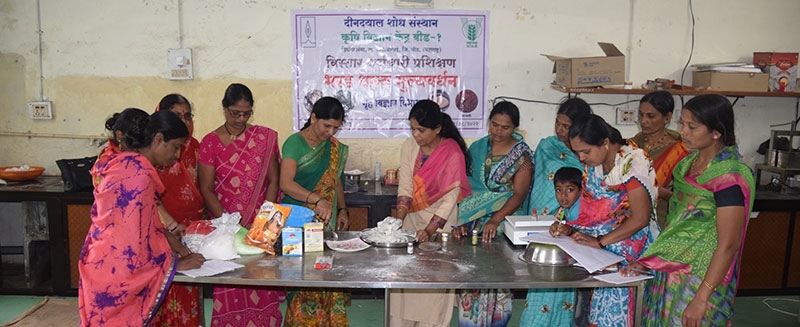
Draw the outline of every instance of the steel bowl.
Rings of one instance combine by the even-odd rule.
[[[530,242],[526,248],[524,253],[520,256],[520,259],[527,262],[551,266],[571,266],[576,262],[572,257],[559,247],[555,245],[532,242]]]

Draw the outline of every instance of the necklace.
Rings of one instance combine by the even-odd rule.
[[[237,138],[244,133],[247,127],[245,124],[245,126],[238,134],[234,135],[230,130],[227,125],[227,122],[225,122],[224,125],[224,127],[231,139],[235,139]]]
[[[649,141],[649,136],[647,135],[644,136],[644,144],[643,148],[646,152],[650,152],[651,150],[657,146],[662,144],[665,139],[667,135],[666,131],[664,131],[662,136],[657,142],[651,143]]]
[[[699,155],[692,163],[690,167],[690,173],[693,174],[702,174],[708,166],[710,164],[710,160],[707,164],[703,165],[700,165],[701,168],[697,168],[696,164],[701,161]]]

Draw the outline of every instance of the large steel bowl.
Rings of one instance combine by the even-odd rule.
[[[526,248],[525,252],[520,257],[521,260],[531,263],[534,263],[542,265],[555,266],[572,266],[576,261],[569,255],[559,247],[557,245],[532,242],[530,242]]]

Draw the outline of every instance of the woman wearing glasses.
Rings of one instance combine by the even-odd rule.
[[[188,128],[189,134],[184,145],[181,149],[180,157],[167,167],[159,167],[158,174],[166,189],[160,199],[161,206],[169,213],[161,216],[166,228],[172,235],[167,235],[169,240],[177,243],[179,258],[188,255],[188,249],[181,245],[179,239],[180,235],[191,222],[204,219],[204,202],[197,186],[197,166],[199,142],[193,136],[193,118],[192,107],[187,98],[179,94],[173,93],[163,97],[156,108],[156,112],[163,110],[168,110],[176,114]],[[192,326],[201,324],[203,318],[200,314],[198,299],[201,291],[199,287],[183,283],[173,283],[167,293],[162,305],[153,320],[152,326]]]
[[[254,100],[250,89],[245,85],[234,83],[227,88],[222,103],[225,122],[202,139],[199,151],[199,187],[209,213],[214,217],[220,217],[224,213],[240,212],[242,218],[240,224],[248,229],[253,221],[261,204],[266,200],[277,202],[280,158],[277,132],[269,128],[247,123],[253,113]],[[284,291],[263,288],[223,287],[214,287],[214,307],[211,326],[280,326],[282,318],[278,304],[284,300]]]

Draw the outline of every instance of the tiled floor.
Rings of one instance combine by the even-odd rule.
[[[758,326],[781,327],[800,326],[796,315],[800,309],[800,296],[790,296],[788,297],[776,297],[780,300],[766,300],[770,305],[777,309],[794,314],[793,316],[770,310],[763,302],[766,297],[739,297],[735,302],[735,316],[734,327]],[[348,309],[348,315],[350,319],[350,327],[368,327],[381,326],[383,319],[383,300],[353,300],[351,305]],[[0,323],[5,323],[23,312],[43,299],[39,296],[0,296]],[[514,300],[513,305],[514,314],[509,326],[518,326],[519,314],[523,307],[523,300]],[[206,318],[210,319],[210,300],[205,300]],[[454,319],[452,326],[457,326]]]

